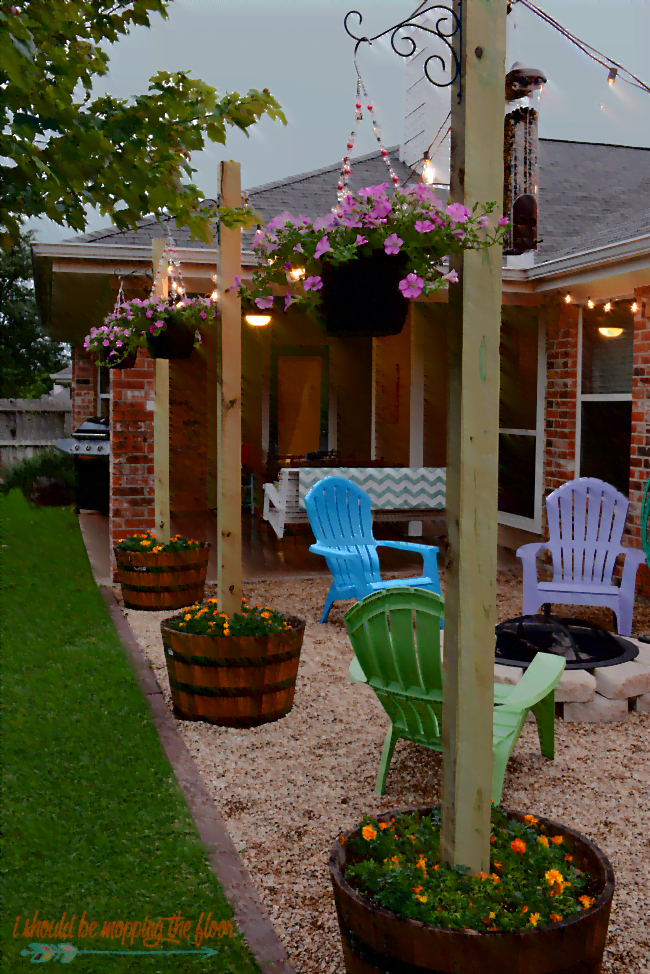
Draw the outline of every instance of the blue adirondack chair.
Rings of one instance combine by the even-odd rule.
[[[525,615],[535,613],[543,603],[560,603],[608,607],[616,614],[618,634],[625,636],[631,635],[636,574],[639,565],[645,558],[643,551],[622,546],[621,541],[628,509],[628,500],[612,486],[596,478],[580,478],[564,484],[547,496],[546,505],[549,536],[549,542],[526,544],[518,549],[517,555],[523,562],[523,611]],[[553,578],[551,582],[538,582],[536,560],[538,553],[545,547],[552,552]],[[626,555],[620,587],[611,582],[617,555]]]
[[[312,530],[318,542],[309,548],[314,553],[324,556],[333,578],[324,606],[321,623],[326,622],[333,601],[354,598],[360,600],[376,591],[399,586],[417,587],[441,594],[437,563],[438,547],[405,542],[377,541],[373,537],[370,499],[363,489],[342,477],[332,476],[325,478],[312,487],[305,497],[305,505]],[[382,580],[377,552],[379,546],[420,553],[423,559],[423,576],[410,579]]]

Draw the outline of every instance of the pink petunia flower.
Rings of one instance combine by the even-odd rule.
[[[314,231],[324,230],[328,230],[332,228],[336,221],[336,217],[332,212],[325,215],[314,220],[313,225]]]
[[[306,278],[303,285],[305,291],[314,290],[312,291],[320,290],[323,285],[321,276],[311,276]]]
[[[425,233],[434,230],[436,225],[430,220],[421,220],[415,222],[415,230],[419,233]]]
[[[287,292],[285,296],[284,308],[285,312],[287,311],[293,300],[293,295],[289,292]]]
[[[103,339],[102,345],[106,347],[109,346],[110,343],[109,342],[106,338],[104,341]]]
[[[205,320],[207,316],[205,311],[200,311],[200,317],[204,320]]]
[[[160,319],[154,323],[156,328],[162,329],[163,328],[165,323],[164,320]]]
[[[466,238],[466,232],[459,228],[451,232],[452,236],[461,242]]]
[[[270,296],[259,297],[255,299],[255,303],[260,310],[265,310],[272,307],[274,300],[272,295]]]
[[[510,222],[510,220],[506,217],[500,217],[497,222],[497,227],[502,227],[507,226]]]
[[[488,226],[488,219],[487,215],[484,215],[480,217],[478,222],[480,227],[485,228]]]
[[[240,287],[242,283],[241,281],[241,277],[239,275],[235,275],[232,285],[229,287]]]
[[[402,293],[405,298],[415,298],[421,293],[424,285],[424,280],[413,272],[408,274],[406,278],[399,282],[399,287]]]
[[[387,237],[384,243],[384,249],[387,255],[392,255],[397,254],[400,250],[403,241],[395,232]]]
[[[378,185],[366,187],[359,190],[357,195],[360,197],[369,197],[373,199],[377,199],[382,196],[388,187],[388,183],[383,183]]]
[[[295,225],[295,218],[287,211],[283,211],[267,222],[267,229],[273,230],[284,227],[289,223]]]
[[[459,278],[458,274],[456,270],[451,270],[447,273],[442,275],[442,279],[446,280],[450,283],[458,283]]]
[[[147,318],[151,318],[153,315],[153,308],[152,310],[151,308],[146,311],[146,316]]]
[[[367,243],[368,242],[366,237],[362,235],[358,234],[355,241],[355,246],[360,246]]]
[[[463,205],[459,203],[454,203],[446,206],[446,212],[453,222],[460,223],[466,222],[471,214],[471,211]]]
[[[330,250],[330,245],[328,237],[325,235],[318,241],[314,255],[314,259],[317,259],[322,256],[322,254]]]
[[[381,197],[376,202],[370,215],[375,218],[380,219],[388,216],[392,209],[392,203],[385,197]]]

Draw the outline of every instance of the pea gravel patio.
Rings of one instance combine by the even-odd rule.
[[[345,681],[351,651],[341,619],[348,604],[336,604],[326,625],[317,624],[329,581],[325,577],[249,583],[243,589],[250,599],[307,619],[293,711],[281,721],[244,731],[178,720],[178,727],[249,870],[298,974],[338,974],[344,971],[327,863],[331,844],[341,830],[352,827],[363,815],[440,800],[441,755],[402,741],[398,743],[383,798],[371,794],[388,721],[371,690]],[[650,937],[646,921],[650,913],[650,715],[634,713],[619,723],[556,723],[556,761],[550,762],[540,756],[535,728],[527,723],[507,769],[503,805],[545,815],[582,831],[601,846],[614,864],[617,884],[604,972],[650,972]],[[154,669],[169,705],[170,695],[158,624],[169,614],[125,610],[129,623]],[[515,570],[498,572],[498,612],[501,620],[521,613],[521,574]],[[650,610],[637,606],[633,634],[650,631]],[[611,629],[611,615],[590,609],[588,617]]]

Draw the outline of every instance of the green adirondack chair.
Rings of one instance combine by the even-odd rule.
[[[440,621],[444,613],[444,600],[438,595],[424,589],[397,587],[367,596],[347,612],[344,621],[355,655],[349,668],[348,679],[352,682],[364,682],[371,686],[391,721],[382,752],[375,788],[375,794],[383,794],[390,763],[397,740],[402,738],[435,750],[442,750],[442,712],[443,690],[440,639]],[[496,805],[500,803],[507,762],[520,734],[528,712],[531,708],[536,718],[542,755],[554,758],[554,690],[564,670],[564,658],[539,652],[515,687],[495,685],[494,695],[492,799]]]

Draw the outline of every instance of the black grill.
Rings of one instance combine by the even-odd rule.
[[[77,485],[76,490],[76,510],[92,510],[108,515],[109,507],[109,478],[110,432],[108,418],[93,417],[82,422],[69,438],[62,439],[57,442],[58,448],[74,457],[75,472]]]
[[[526,668],[533,660],[537,652],[546,652],[561,656],[566,660],[566,669],[590,669],[614,665],[635,659],[640,651],[634,644],[583,619],[567,617],[557,617],[546,612],[542,615],[528,615],[504,621],[496,626],[496,640],[495,661],[502,664]]]

